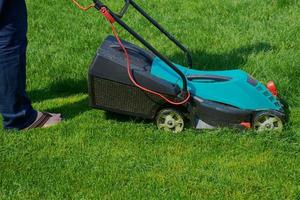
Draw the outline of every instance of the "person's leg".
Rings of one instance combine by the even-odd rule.
[[[58,114],[53,114],[37,112],[32,108],[31,103],[26,94],[26,54],[27,40],[26,36],[27,30],[27,13],[25,0],[12,1],[8,0],[1,0],[0,21],[0,112],[3,117],[4,129],[29,129],[39,127],[48,127],[56,124],[61,121],[61,116]]]
[[[13,129],[22,130],[20,129],[44,128],[52,126],[58,124],[61,120],[61,114],[53,114],[38,112],[33,109],[30,101],[26,94],[26,49],[27,43],[26,39],[24,40],[13,40],[15,42],[7,42],[12,40],[3,40],[3,36],[0,41],[0,113],[2,114],[4,127],[6,129]]]
[[[0,112],[3,117],[3,124],[5,129],[22,129],[27,127],[35,121],[37,117],[37,112],[32,108],[31,103],[27,96],[25,91],[26,87],[26,49],[27,43],[26,39],[18,41],[6,40],[0,41]]]

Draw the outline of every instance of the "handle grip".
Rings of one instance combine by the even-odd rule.
[[[130,0],[125,0],[125,4],[119,13],[119,14],[116,15],[120,18],[121,18],[125,15],[128,10],[128,9],[130,5]]]

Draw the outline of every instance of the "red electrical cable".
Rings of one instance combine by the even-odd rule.
[[[114,34],[120,46],[124,52],[124,56],[127,62],[127,71],[130,79],[133,84],[137,87],[144,91],[155,95],[158,96],[164,100],[168,103],[177,106],[182,105],[188,102],[190,98],[190,92],[187,93],[187,97],[182,101],[178,102],[175,102],[169,99],[163,95],[159,93],[144,87],[137,83],[134,78],[131,69],[131,63],[130,58],[128,52],[122,43],[115,28],[113,24],[115,22],[109,17],[107,17],[107,10],[103,9],[105,10],[101,10],[102,14],[106,15],[105,16],[108,20],[111,26],[113,34]]]

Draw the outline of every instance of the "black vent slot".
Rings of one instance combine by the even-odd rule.
[[[276,100],[275,99],[272,95],[270,98],[269,96],[269,100],[272,102]]]
[[[258,91],[262,91],[263,90],[262,86],[259,85],[257,88]]]
[[[253,78],[254,77],[248,76],[247,81],[248,83],[255,87],[258,85],[258,81]]]
[[[268,96],[272,95],[267,91],[266,90],[263,94],[263,95]]]

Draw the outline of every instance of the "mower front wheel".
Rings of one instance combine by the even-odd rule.
[[[161,110],[160,110],[157,115],[156,118],[156,124],[159,130],[160,129],[165,130],[165,131],[175,133],[179,133],[183,131],[185,124],[183,114],[179,111],[175,109],[171,108],[165,108]]]

